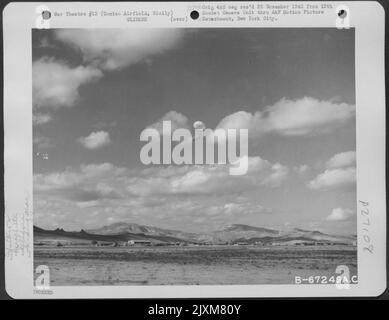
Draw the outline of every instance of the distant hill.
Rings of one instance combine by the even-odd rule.
[[[156,229],[155,228],[144,226],[138,224],[132,223],[119,222],[110,225],[104,226],[100,228],[87,230],[88,233],[95,234],[111,235],[127,233],[147,233],[154,229]]]
[[[54,230],[47,230],[34,226],[34,243],[44,243],[62,241],[72,243],[89,243],[93,241],[117,243],[126,242],[129,240],[147,240],[153,243],[175,243],[179,242],[184,243],[210,243],[215,244],[228,243],[232,244],[242,242],[250,243],[261,242],[265,244],[274,243],[292,243],[298,241],[315,241],[345,244],[353,244],[356,238],[355,236],[337,236],[325,234],[321,232],[300,229],[296,228],[288,231],[281,231],[267,228],[238,224],[229,225],[219,230],[205,233],[192,233],[176,230],[166,229],[124,222],[119,222],[96,229],[76,231],[67,231],[58,228]]]
[[[43,243],[52,242],[54,243],[59,241],[77,244],[80,243],[89,243],[93,241],[117,243],[126,242],[129,240],[147,240],[156,243],[181,242],[186,240],[176,238],[167,236],[148,235],[125,232],[114,234],[100,234],[92,233],[82,230],[78,232],[70,231],[64,231],[63,229],[47,230],[34,226],[34,242],[37,243],[41,242]]]
[[[244,240],[254,238],[263,238],[267,237],[274,238],[279,236],[279,231],[273,229],[269,229],[265,228],[239,224],[232,224],[234,225],[229,225],[221,229],[210,234],[211,239],[207,240],[215,243],[222,242],[231,242]]]
[[[236,232],[249,231],[262,232],[274,234],[278,234],[279,233],[277,230],[251,226],[242,224],[231,224],[233,225],[228,225],[223,228],[222,231],[229,232]]]
[[[131,234],[142,235],[146,237],[162,237],[173,238],[177,241],[183,240],[188,241],[192,241],[197,242],[198,240],[199,234],[194,233],[190,233],[176,230],[164,229],[156,227],[146,226],[133,223],[122,222],[118,222],[110,225],[104,226],[100,228],[87,230],[88,233],[92,234],[111,235],[126,234]]]

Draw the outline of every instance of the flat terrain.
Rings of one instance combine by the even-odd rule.
[[[55,286],[68,285],[184,285],[250,284],[290,284],[294,283],[295,276],[330,276],[335,275],[335,268],[339,265],[348,265],[351,275],[355,275],[357,266],[357,252],[355,247],[349,246],[314,247],[263,247],[262,246],[244,246],[154,247],[47,247],[35,246],[34,251],[34,266],[47,265],[50,270],[51,285]]]

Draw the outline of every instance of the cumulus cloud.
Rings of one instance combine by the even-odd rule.
[[[295,172],[301,175],[303,175],[307,173],[310,169],[310,167],[308,165],[304,164],[303,165],[297,166],[293,168]]]
[[[79,98],[79,88],[87,84],[94,82],[103,76],[102,70],[117,70],[131,65],[141,61],[149,61],[154,56],[174,47],[183,36],[183,31],[178,29],[76,29],[59,29],[54,31],[57,40],[70,45],[81,52],[86,66],[81,66],[72,67],[63,61],[59,61],[49,57],[43,57],[33,62],[33,103],[35,108],[57,109],[61,107],[73,107]],[[51,116],[47,113],[35,114],[33,119],[36,126],[51,121]]]
[[[335,155],[329,160],[328,160],[326,164],[327,168],[338,168],[351,166],[356,164],[356,152],[354,151],[348,151],[346,152],[339,153]]]
[[[34,207],[39,225],[48,225],[51,220],[62,226],[66,223],[78,227],[77,223],[88,224],[98,224],[113,216],[117,221],[134,219],[140,223],[149,224],[151,218],[160,225],[170,227],[176,224],[185,225],[189,223],[195,224],[195,219],[199,219],[198,226],[212,228],[228,221],[235,222],[244,216],[262,214],[272,212],[258,203],[259,197],[252,197],[250,193],[255,189],[259,193],[262,188],[273,188],[280,185],[286,178],[287,169],[279,164],[273,164],[258,157],[254,157],[250,161],[250,174],[245,177],[228,175],[228,169],[223,166],[165,166],[136,169],[121,168],[108,163],[83,165],[77,168],[69,168],[64,171],[34,174]],[[207,227],[201,220],[207,221]]]
[[[37,113],[33,114],[33,124],[35,125],[39,125],[47,123],[51,121],[52,119],[51,115],[43,113]]]
[[[248,171],[246,175],[238,176],[230,176],[229,171],[230,165],[208,165],[186,166],[175,166],[151,168],[145,170],[142,175],[132,178],[128,186],[128,190],[134,195],[143,196],[155,194],[163,195],[180,194],[216,195],[225,194],[232,194],[246,191],[256,187],[278,187],[286,180],[289,171],[288,168],[278,163],[272,163],[257,156],[248,158]]]
[[[52,139],[49,138],[44,136],[39,135],[35,135],[37,136],[34,136],[33,141],[34,146],[35,146],[39,149],[44,149],[51,148],[55,146],[55,144]]]
[[[34,190],[49,194],[54,192],[58,196],[79,201],[93,201],[103,197],[128,198],[141,197],[196,195],[202,196],[217,195],[227,195],[236,194],[256,188],[271,188],[278,187],[288,177],[288,168],[278,163],[273,164],[258,157],[251,157],[249,161],[249,174],[244,176],[231,176],[228,172],[228,165],[180,166],[164,166],[152,167],[141,170],[132,170],[124,168],[119,168],[109,163],[84,165],[77,169],[68,169],[64,171],[47,174],[35,174],[34,179]]]
[[[284,135],[303,135],[318,132],[325,132],[353,117],[355,113],[355,106],[344,103],[333,103],[329,101],[322,101],[309,97],[305,97],[298,100],[292,100],[282,99],[278,102],[265,110],[263,117],[266,123],[265,128],[268,131],[275,131]]]
[[[253,129],[257,130],[256,125],[259,124],[260,120],[259,113],[255,113],[253,116],[251,113],[244,111],[239,111],[237,112],[227,116],[221,120],[217,126],[217,130],[218,128],[225,129]],[[260,129],[259,127],[258,130]]]
[[[354,167],[348,168],[326,169],[323,173],[319,174],[316,178],[309,182],[308,187],[315,190],[322,189],[331,189],[349,186],[355,186],[356,182],[356,170]]]
[[[351,209],[345,209],[338,207],[340,208],[334,208],[331,213],[326,219],[328,221],[345,221],[349,220],[355,216],[355,211]]]
[[[336,154],[332,157],[326,162],[326,170],[308,183],[308,187],[315,190],[322,189],[331,189],[343,187],[356,186],[356,170],[355,166],[356,160],[356,153],[353,151],[348,151]]]
[[[231,128],[240,129],[244,128],[249,129],[250,136],[255,137],[267,133],[275,133],[286,136],[295,136],[329,132],[342,124],[354,116],[355,112],[355,106],[349,104],[318,100],[311,97],[306,97],[296,100],[289,100],[284,98],[273,105],[265,108],[264,111],[258,111],[253,114],[245,111],[240,111],[227,116],[221,120],[217,127],[227,129]]]
[[[62,107],[72,107],[79,97],[79,89],[81,86],[99,79],[102,75],[101,71],[93,67],[87,66],[72,67],[61,61],[57,61],[51,58],[44,57],[32,63],[33,64],[32,71],[33,82],[32,80],[33,90],[33,103],[36,108],[49,108],[56,109]]]
[[[76,203],[77,207],[82,208],[87,208],[94,207],[99,205],[99,201],[97,200],[92,200],[90,201],[84,201],[78,202]]]
[[[111,143],[110,137],[108,132],[104,131],[97,131],[89,134],[88,136],[84,137],[79,137],[78,142],[88,149],[97,149],[107,145]]]
[[[265,108],[264,111],[258,111],[253,114],[245,111],[238,111],[223,118],[218,124],[214,130],[208,128],[206,132],[209,138],[212,138],[217,129],[221,129],[225,130],[232,129],[248,129],[249,138],[256,138],[268,133],[274,133],[286,136],[296,136],[320,133],[326,133],[331,131],[354,116],[355,112],[355,106],[344,103],[336,103],[328,101],[322,101],[309,97],[305,97],[297,100],[289,100],[284,98],[273,105]],[[145,129],[154,128],[162,135],[163,121],[171,121],[172,127],[172,131],[179,128],[189,128],[188,119],[186,116],[176,111],[172,110],[167,113],[157,121]],[[209,139],[209,141],[219,142],[224,140],[219,136],[218,139]]]
[[[105,70],[114,70],[126,67],[141,61],[147,61],[155,55],[160,54],[174,47],[183,36],[183,31],[179,29],[167,28],[154,29],[150,28],[137,29],[130,28],[126,29],[56,29],[55,34],[57,39],[65,43],[72,45],[76,49],[80,50],[86,63],[90,64]]]
[[[57,172],[46,174],[34,174],[34,192],[45,195],[51,198],[73,201],[79,206],[82,206],[84,202],[91,204],[93,200],[95,205],[99,200],[108,199],[119,199],[124,196],[122,192],[125,188],[125,185],[121,184],[119,176],[127,171],[126,169],[116,167],[109,163],[96,164],[84,165],[75,170],[68,169],[62,172]]]

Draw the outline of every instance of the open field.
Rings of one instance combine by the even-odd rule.
[[[294,276],[330,276],[335,275],[335,268],[339,265],[347,265],[350,269],[351,276],[356,274],[357,260],[356,248],[348,246],[320,247],[269,247],[247,246],[204,246],[200,247],[74,247],[34,247],[34,266],[47,265],[50,269],[51,286],[68,285],[179,285],[232,284],[294,284]]]

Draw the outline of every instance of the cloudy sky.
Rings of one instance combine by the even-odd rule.
[[[219,29],[129,29],[79,30],[75,29],[33,30],[34,194],[34,223],[45,228],[63,227],[68,230],[98,227],[120,221],[124,221],[188,231],[210,231],[234,222],[283,229],[295,227],[314,229],[336,234],[356,234],[355,94],[354,89],[354,31],[331,29]],[[139,141],[140,133],[147,127],[160,125],[162,120],[171,120],[176,127],[191,128],[194,121],[203,121],[207,128],[249,128],[249,174],[242,176],[229,176],[228,165],[212,166],[144,166],[138,157],[143,143]]]

